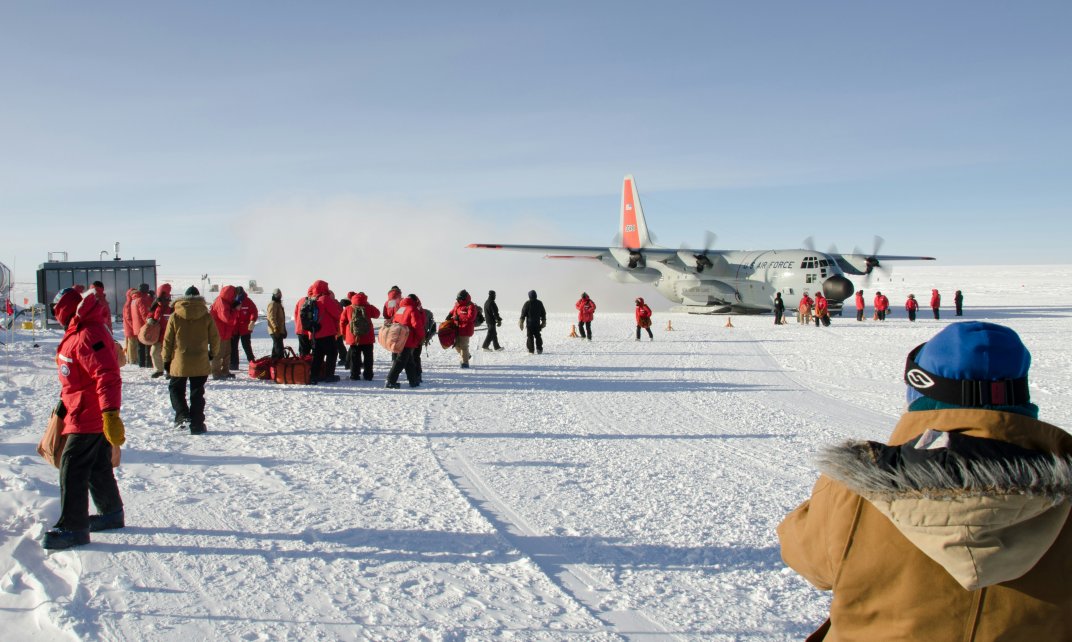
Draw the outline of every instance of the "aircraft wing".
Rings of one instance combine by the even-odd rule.
[[[936,257],[918,256],[885,255],[848,254],[830,254],[845,274],[856,275],[864,275],[870,273],[873,268],[881,266],[883,261],[934,261]]]
[[[472,243],[466,247],[473,249],[505,250],[538,253],[544,253],[546,258],[555,258],[559,259],[568,258],[598,259],[611,256],[610,248],[606,247],[578,246],[564,246],[509,244],[496,244]]]

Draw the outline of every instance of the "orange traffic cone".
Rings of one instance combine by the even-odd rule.
[[[577,338],[579,336],[576,331],[576,325],[574,324],[572,325],[571,326],[571,331],[569,335],[569,337],[573,338]]]
[[[730,328],[735,327],[732,323],[732,319],[731,317],[727,317],[727,321],[725,325],[725,327]]]
[[[666,331],[674,331],[674,329],[672,326],[672,321],[668,319],[668,322],[666,327]]]

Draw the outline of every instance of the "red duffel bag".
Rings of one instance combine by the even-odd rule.
[[[248,367],[249,376],[254,379],[263,380],[267,380],[272,378],[271,370],[272,364],[272,360],[270,356],[266,356],[249,362]]]
[[[443,349],[448,349],[453,347],[456,341],[458,328],[456,323],[451,319],[447,319],[441,323],[438,327],[437,335],[440,343]]]
[[[270,368],[271,379],[280,384],[309,384],[311,372],[311,356],[305,357],[298,357],[290,347],[285,347],[286,357],[273,361]]]

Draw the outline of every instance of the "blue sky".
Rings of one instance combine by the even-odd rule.
[[[264,260],[300,243],[345,254],[422,237],[422,259],[480,271],[483,257],[474,262],[459,248],[472,241],[607,244],[615,234],[621,177],[635,174],[650,226],[664,245],[700,244],[707,228],[718,234],[718,248],[791,248],[813,235],[818,246],[870,247],[873,235],[885,237],[884,252],[933,255],[950,264],[1066,263],[1072,200],[1072,68],[1072,2],[457,3],[91,3],[10,2],[0,5],[0,239],[0,259],[23,270],[44,261],[48,251],[67,250],[72,259],[93,259],[120,240],[126,257],[153,258],[173,272],[267,273]],[[535,256],[515,265],[543,268]]]

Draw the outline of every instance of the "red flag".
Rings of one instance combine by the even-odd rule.
[[[14,309],[10,299],[6,299],[6,314],[10,316],[14,314]]]

